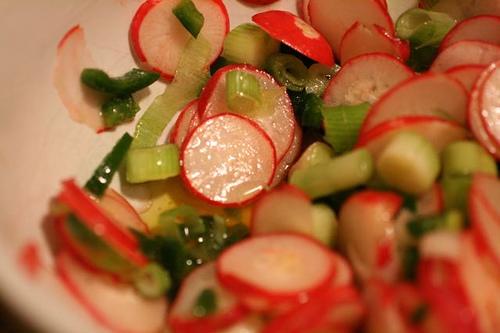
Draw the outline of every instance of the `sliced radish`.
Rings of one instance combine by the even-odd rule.
[[[466,19],[457,24],[444,38],[440,45],[440,51],[459,41],[466,40],[473,40],[487,42],[493,44],[500,44],[500,16],[488,15],[481,15]]]
[[[54,69],[53,83],[57,91],[62,102],[68,111],[71,118],[75,121],[86,125],[98,132],[105,129],[104,122],[100,114],[100,107],[104,100],[103,96],[91,90],[82,84],[80,78],[81,72],[86,68],[93,68],[97,67],[87,47],[83,28],[78,25],[68,31],[59,43],[57,48],[56,61]]]
[[[444,72],[453,67],[470,64],[483,65],[487,65],[493,62],[500,60],[500,46],[480,41],[472,41],[466,40],[457,42],[448,47],[438,54],[429,71],[438,72]]]
[[[351,59],[363,54],[378,52],[379,53],[385,53],[393,56],[402,62],[406,62],[410,55],[410,51],[408,43],[395,37],[378,25],[364,25],[359,22],[355,22],[346,32],[343,36],[339,46],[338,56],[342,65]]]
[[[348,1],[334,0],[310,0],[309,7],[309,12],[312,26],[325,36],[334,50],[334,53],[338,54],[341,40],[346,31],[357,21],[365,25],[376,24],[380,26],[392,35],[394,34],[394,26],[392,21],[386,10],[378,0],[352,0]]]
[[[419,244],[419,250],[421,257],[425,258],[440,259],[455,261],[458,261],[461,254],[461,244],[459,234],[455,232],[444,230],[439,230],[427,234],[422,238]]]
[[[436,215],[442,213],[444,209],[444,203],[442,187],[439,183],[435,183],[431,190],[419,197],[417,203],[416,211],[418,215],[423,216]]]
[[[411,78],[407,80],[390,90],[379,99],[372,107],[365,119],[360,132],[362,135],[369,130],[380,124],[389,120],[406,116],[437,116],[464,125],[466,121],[466,108],[468,96],[467,92],[461,84],[445,75],[429,73]]]
[[[183,280],[180,290],[171,308],[169,315],[168,321],[174,332],[188,333],[217,332],[234,324],[243,318],[247,312],[234,296],[221,287],[216,276],[215,263],[209,263],[198,268]],[[217,306],[216,313],[203,317],[196,317],[193,313],[198,297],[206,288],[214,292],[216,298]]]
[[[380,53],[374,53],[359,56],[348,61],[330,82],[323,95],[323,100],[326,105],[351,105],[360,104],[366,102],[373,104],[380,96],[397,84],[413,76],[414,73],[406,66],[391,56]]]
[[[299,14],[304,20],[305,21],[310,24],[311,23],[309,13],[309,4],[310,0],[298,0],[297,3],[297,10]]]
[[[396,23],[398,18],[405,12],[410,9],[413,8],[417,8],[418,6],[418,0],[409,0],[405,1],[395,0],[388,0],[385,2],[387,2],[386,6],[390,16],[392,19],[394,23]],[[384,1],[386,0],[382,0],[380,1]]]
[[[285,184],[278,188],[266,193],[260,197],[253,207],[252,213],[251,226],[252,234],[256,235],[277,232],[293,232],[302,233],[311,236],[313,229],[313,217],[312,204],[310,198],[301,190],[291,185]]]
[[[274,38],[289,46],[295,50],[311,59],[328,66],[333,66],[334,62],[334,57],[333,52],[327,40],[317,31],[305,21],[289,12],[276,10],[272,10],[254,15],[251,19]]]
[[[180,2],[176,0],[147,0],[139,7],[132,21],[130,29],[130,40],[132,48],[139,60],[153,70],[159,72],[164,78],[169,79],[173,78],[178,63],[185,46],[191,37],[189,33],[172,13],[173,8]],[[210,42],[212,55],[211,62],[215,61],[222,49],[224,39],[229,29],[229,19],[227,11],[222,1],[218,0],[193,0],[196,7],[203,15],[204,21],[200,34]]]
[[[330,254],[330,250],[312,239],[298,234],[284,233],[256,236],[240,242],[223,252],[217,261],[217,274],[222,285],[239,296],[246,299],[256,298],[265,302],[259,305],[265,309],[270,309],[284,304],[288,305],[299,304],[304,298],[313,297],[328,289],[335,272],[334,263]]]
[[[276,153],[271,140],[263,130],[254,122],[241,116],[233,114],[220,114],[207,119],[200,124],[186,139],[182,148],[181,156],[182,166],[181,174],[184,182],[191,191],[200,198],[216,205],[233,206],[241,206],[253,199],[264,190],[265,186],[270,184],[274,174],[276,163]]]
[[[244,2],[255,5],[265,5],[273,3],[279,0],[241,0]]]
[[[254,315],[253,315],[242,321],[220,332],[221,333],[260,333],[263,325],[262,323],[262,319]]]
[[[274,187],[281,183],[283,179],[285,179],[289,170],[291,166],[295,161],[298,157],[301,151],[302,139],[302,131],[300,126],[296,122],[295,127],[295,132],[292,144],[289,148],[287,152],[276,167],[276,171],[272,182],[270,187]]]
[[[117,225],[126,230],[130,228],[146,233],[148,232],[147,226],[136,211],[125,198],[116,191],[109,187],[102,198],[98,200],[99,205],[109,217],[115,221]]]
[[[219,70],[210,80],[205,87],[200,97],[199,104],[199,112],[202,119],[221,113],[233,113],[226,104],[226,74],[230,71],[236,70],[250,73],[258,77],[262,90],[282,89],[270,75],[251,66],[247,65],[230,65]],[[284,89],[281,91],[271,112],[256,116],[252,118],[268,134],[272,141],[276,150],[277,159],[278,163],[282,160],[293,142],[296,122],[291,102]]]
[[[374,156],[378,156],[381,151],[391,139],[395,135],[403,131],[410,131],[418,133],[428,139],[435,147],[438,151],[442,151],[449,143],[468,138],[469,134],[465,128],[455,123],[438,117],[430,116],[405,116],[384,122],[361,134],[355,147],[363,147],[369,150]]]
[[[485,65],[460,65],[462,66],[453,67],[444,72],[451,77],[458,81],[469,91],[471,91],[473,87],[475,82],[476,82],[480,75],[486,67]]]
[[[488,133],[497,146],[500,146],[500,116],[499,112],[500,106],[500,61],[497,62],[490,65],[483,75],[481,87],[478,94],[478,105],[483,124]]]
[[[180,147],[184,141],[186,137],[192,130],[198,126],[200,121],[198,113],[198,100],[195,100],[190,103],[181,111],[173,128],[170,134],[169,141],[176,144]]]
[[[116,332],[142,332],[147,333],[160,331],[165,325],[165,318],[167,310],[167,303],[165,297],[153,300],[148,300],[141,296],[129,285],[116,283],[85,269],[67,253],[63,252],[59,254],[56,260],[56,270],[63,284],[76,299],[99,323]]]

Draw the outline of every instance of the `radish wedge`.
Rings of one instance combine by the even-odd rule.
[[[497,146],[500,146],[500,115],[498,111],[500,108],[500,61],[497,62],[490,65],[483,75],[481,88],[478,93],[478,105],[483,123],[485,129]]]
[[[254,15],[251,19],[272,37],[289,46],[300,53],[319,63],[329,66],[334,66],[334,57],[333,52],[327,40],[317,31],[306,22],[300,18],[286,11],[273,10]]]
[[[387,31],[389,34],[394,35],[394,25],[385,7],[377,0],[352,0],[348,1],[338,0],[310,0],[309,7],[309,13],[311,21],[311,25],[326,37],[333,49],[334,53],[338,54],[341,40],[348,29],[357,21],[366,25],[377,24]]]
[[[301,151],[302,137],[302,132],[301,127],[297,124],[295,124],[295,132],[293,141],[287,152],[278,164],[276,170],[273,180],[270,187],[275,187],[285,179],[289,170],[291,166],[295,161],[299,155]]]
[[[500,60],[500,46],[480,41],[472,41],[466,40],[457,42],[448,47],[438,54],[429,71],[438,72],[444,72],[450,68],[462,65],[470,64],[483,65],[487,65],[493,62]]]
[[[342,65],[351,59],[360,55],[370,53],[385,53],[393,56],[402,62],[406,62],[408,60],[410,53],[410,49],[408,43],[395,37],[378,25],[366,25],[356,22],[345,33],[340,43],[338,56]]]
[[[488,15],[480,15],[464,20],[459,23],[450,31],[448,33],[440,44],[440,51],[459,41],[466,40],[473,40],[486,42],[499,45],[500,43],[500,16]]]
[[[93,68],[97,67],[87,47],[83,28],[78,25],[69,30],[59,43],[57,49],[56,62],[54,70],[53,82],[61,100],[68,111],[71,118],[75,121],[86,125],[98,132],[104,131],[105,127],[104,122],[100,114],[100,108],[104,100],[103,96],[91,90],[82,84],[80,80],[81,71],[86,68]]]
[[[216,205],[231,206],[241,206],[253,199],[264,190],[265,186],[270,184],[273,178],[276,164],[276,154],[271,140],[267,135],[257,124],[250,120],[234,114],[221,114],[204,120],[186,139],[181,152],[182,169],[181,174],[185,184],[195,195],[206,201]]]
[[[373,53],[359,56],[348,61],[330,82],[323,95],[323,100],[325,104],[329,106],[346,105],[354,105],[366,102],[373,104],[380,96],[397,84],[413,76],[413,72],[403,64],[392,57],[388,55],[380,53]]]
[[[466,107],[468,96],[467,92],[461,84],[450,78],[441,74],[434,74],[430,73],[414,77],[405,81],[387,92],[374,104],[365,119],[360,131],[361,135],[377,125],[387,121],[405,116],[437,116],[464,125],[466,121]]]
[[[179,292],[171,308],[168,319],[170,326],[174,332],[187,333],[217,332],[234,324],[243,318],[247,312],[237,300],[235,297],[222,288],[217,280],[215,267],[215,263],[209,263],[198,268],[188,275],[183,281]],[[193,314],[198,297],[206,288],[214,292],[216,299],[217,308],[215,313],[202,317],[197,317]]]
[[[313,214],[311,201],[307,195],[299,189],[291,185],[285,184],[278,188],[266,193],[260,197],[253,207],[251,222],[251,230],[254,235],[278,232],[293,232],[302,233],[306,235],[312,236],[313,226]]]
[[[476,82],[480,75],[486,67],[485,65],[460,65],[462,66],[453,67],[449,69],[445,72],[447,75],[458,81],[469,91],[471,91],[473,87],[475,82]]]
[[[405,116],[384,122],[361,134],[355,147],[363,147],[369,150],[374,156],[378,156],[381,151],[391,139],[396,134],[403,131],[409,131],[417,133],[429,140],[440,153],[447,145],[455,141],[466,139],[469,135],[468,131],[463,127],[453,122],[441,118],[430,116]]]
[[[172,12],[173,8],[180,2],[176,0],[146,0],[139,8],[135,14],[130,27],[130,40],[132,48],[139,61],[143,63],[149,68],[159,73],[166,79],[172,79],[183,50],[188,41],[192,38],[190,34],[177,19]],[[222,1],[218,0],[193,0],[196,7],[204,16],[204,24],[199,34],[208,40],[212,48],[211,62],[215,61],[221,52],[225,36],[229,29],[229,20],[227,11]]]
[[[131,285],[114,283],[105,277],[86,270],[74,259],[68,254],[64,252],[59,254],[56,260],[56,270],[62,283],[75,298],[89,313],[99,323],[116,332],[143,333],[157,332],[164,328],[167,309],[167,303],[165,297],[153,300],[148,300],[139,295]]]
[[[240,297],[249,298],[259,298],[267,302],[264,306],[268,309],[285,304],[298,304],[306,297],[313,297],[328,289],[335,272],[334,264],[329,249],[310,238],[296,234],[282,233],[257,236],[241,241],[221,254],[217,261],[217,274],[222,285]]]
[[[173,128],[170,134],[169,141],[176,144],[180,147],[184,141],[186,137],[192,130],[198,126],[200,121],[198,113],[198,100],[195,100],[190,103],[181,111]]]
[[[202,119],[221,113],[233,113],[226,104],[226,74],[230,71],[238,70],[246,72],[256,76],[259,81],[262,90],[267,91],[281,89],[279,97],[275,97],[276,100],[274,106],[270,108],[271,112],[266,111],[261,114],[253,116],[247,116],[253,120],[269,135],[276,150],[277,160],[278,163],[282,160],[293,142],[296,123],[294,113],[291,102],[285,91],[276,82],[270,75],[251,66],[247,65],[230,65],[219,70],[208,82],[200,97],[198,110]]]

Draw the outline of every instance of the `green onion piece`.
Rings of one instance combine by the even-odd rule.
[[[236,70],[230,71],[226,74],[226,99],[228,107],[233,111],[244,114],[249,114],[255,111],[262,104],[262,94],[259,81],[253,74],[243,71]]]
[[[412,246],[404,249],[402,255],[402,272],[403,276],[406,280],[413,281],[417,278],[417,274],[418,266],[420,258],[420,254],[417,246]]]
[[[230,62],[235,63],[251,64],[256,67],[261,68],[265,65],[266,59],[271,55],[279,51],[280,43],[271,37],[263,30],[255,24],[247,23],[238,26],[229,32],[224,41],[223,51],[222,56]]]
[[[132,96],[128,95],[129,96],[119,96],[113,97],[108,100],[102,105],[101,110],[101,115],[103,119],[104,123],[107,128],[112,128],[117,126],[123,123],[128,122],[133,120],[136,114],[140,109],[139,105],[135,101]]]
[[[81,74],[81,81],[87,86],[97,91],[113,95],[129,95],[146,87],[158,80],[160,76],[158,73],[150,72],[139,69],[133,69],[122,76],[112,78],[102,70],[93,68],[85,68]]]
[[[324,107],[322,113],[324,121],[325,137],[324,136],[325,141],[331,145],[337,153],[342,153],[351,150],[355,144],[358,138],[359,130],[370,106],[367,102],[362,104],[350,106],[344,105],[333,107]]]
[[[174,144],[166,144],[164,145],[148,148],[131,149],[127,156],[127,181],[131,183],[140,183],[149,181],[166,179],[178,175],[180,171],[178,146]]]
[[[450,231],[459,231],[463,229],[465,224],[464,221],[464,217],[460,211],[456,210],[451,210],[439,215],[433,216],[419,217],[413,220],[409,221],[406,225],[408,231],[414,238],[418,239],[427,234],[438,229],[444,229]]]
[[[291,91],[303,91],[306,85],[308,77],[308,72],[306,67],[301,60],[291,55],[278,53],[271,56],[268,59],[265,66],[268,72],[281,84]]]
[[[468,208],[468,199],[469,191],[471,183],[471,176],[460,176],[452,177],[446,176],[442,178],[441,185],[442,185],[444,202],[445,209],[454,209],[462,211],[464,213],[466,213]]]
[[[442,151],[443,176],[445,177],[464,176],[471,175],[476,172],[480,172],[490,174],[496,176],[497,174],[496,162],[492,156],[488,154],[484,148],[478,144],[472,141],[458,141],[450,144]]]
[[[317,63],[310,66],[308,70],[308,79],[304,90],[308,93],[314,94],[318,96],[321,96],[328,85],[333,76],[340,70],[340,66],[336,65],[333,67],[329,67],[322,64]]]
[[[177,236],[177,232],[181,229],[187,228],[188,233],[184,232],[181,232],[183,238],[192,234],[202,234],[205,230],[205,226],[196,209],[187,205],[182,205],[166,211],[161,214],[159,218],[159,222],[157,226],[153,231],[157,234],[168,236]]]
[[[230,61],[223,57],[218,57],[214,63],[210,66],[210,75],[213,75],[220,69],[231,64],[233,64],[234,63]]]
[[[192,0],[180,0],[179,4],[171,11],[177,18],[180,22],[190,33],[193,37],[197,38],[204,24],[204,17],[202,13],[197,9]]]
[[[202,318],[214,314],[217,310],[217,297],[214,290],[206,288],[202,291],[197,298],[194,306],[192,310],[193,317]]]
[[[293,166],[290,171],[290,175],[294,171],[308,168],[317,164],[330,161],[334,156],[335,154],[331,147],[323,142],[318,141],[311,144],[302,154],[298,160]]]
[[[85,184],[85,189],[93,195],[97,197],[101,197],[109,185],[116,171],[117,171],[128,151],[132,141],[132,137],[126,132],[119,140],[112,149],[111,152],[106,155],[100,164],[95,170],[91,178]]]
[[[172,283],[169,273],[162,267],[156,263],[151,263],[139,269],[134,275],[133,280],[134,286],[139,293],[146,298],[152,299],[156,298],[163,297],[170,288]]]
[[[327,246],[334,246],[337,235],[338,224],[335,213],[330,207],[324,204],[314,204],[312,208],[313,224],[313,236],[318,240]]]
[[[301,116],[301,122],[302,126],[306,127],[315,128],[321,128],[323,121],[323,117],[322,113],[323,107],[323,103],[322,99],[318,96],[311,93],[307,93],[304,99],[303,109]]]
[[[440,0],[420,0],[419,3],[423,8],[428,9],[432,8],[433,7],[437,4],[438,4]]]

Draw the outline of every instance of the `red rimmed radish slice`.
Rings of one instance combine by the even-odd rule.
[[[490,65],[483,75],[481,88],[478,93],[478,104],[481,116],[485,129],[497,146],[500,146],[500,116],[499,112],[500,108],[500,61],[497,62]]]
[[[296,122],[295,127],[295,132],[292,144],[284,156],[278,164],[276,170],[273,180],[270,186],[274,187],[281,183],[283,179],[285,179],[289,170],[291,166],[296,160],[301,152],[302,136],[302,131],[300,126]]]
[[[384,122],[361,134],[355,147],[363,147],[369,150],[374,156],[378,156],[381,151],[391,139],[395,135],[403,131],[409,131],[417,133],[421,135],[430,141],[438,151],[442,151],[449,143],[460,140],[463,140],[469,137],[469,132],[462,126],[450,121],[438,117],[430,116],[405,116]]]
[[[439,53],[438,55],[432,64],[430,71],[437,72],[444,72],[453,67],[470,64],[483,65],[487,65],[493,62],[500,60],[500,46],[480,41],[472,41],[467,40],[454,43]]]
[[[63,104],[68,111],[71,118],[75,121],[86,125],[98,132],[105,130],[104,122],[100,114],[100,108],[104,100],[103,96],[89,89],[82,84],[80,78],[81,72],[86,68],[93,68],[97,67],[87,47],[84,30],[78,25],[69,30],[58,44],[53,77],[53,83]]]
[[[167,302],[165,298],[161,298],[153,300],[148,300],[137,293],[133,287],[127,284],[119,284],[93,272],[88,271],[67,253],[61,252],[56,259],[56,270],[64,286],[97,322],[116,332],[141,333],[157,332],[164,328],[167,309]]]
[[[251,231],[253,235],[264,234],[276,232],[294,232],[301,233],[312,236],[313,228],[313,210],[311,201],[307,195],[303,191],[292,185],[285,184],[262,195],[254,205],[252,210],[251,227]]]
[[[440,45],[440,50],[443,50],[454,43],[464,40],[473,40],[487,42],[493,44],[500,44],[500,16],[490,15],[481,15],[466,19],[455,25],[453,29],[448,32],[448,33],[442,41]]]
[[[393,56],[402,62],[406,62],[410,55],[410,51],[408,43],[395,37],[378,25],[364,25],[359,22],[355,22],[344,34],[340,43],[338,54],[341,64],[344,64],[351,59],[360,55],[370,53],[385,53]]]
[[[266,5],[271,4],[278,1],[279,0],[241,0],[244,2],[249,4],[258,5]]]
[[[223,329],[229,327],[242,319],[248,311],[240,304],[236,298],[222,287],[217,280],[215,267],[215,263],[209,263],[198,268],[188,275],[184,280],[169,313],[168,321],[173,331],[181,333],[188,333],[219,332]],[[195,317],[195,309],[198,298],[202,292],[207,289],[214,293],[217,306],[215,313],[200,317]]]
[[[59,201],[67,205],[71,210],[89,229],[98,231],[102,239],[125,258],[136,265],[141,266],[145,265],[148,261],[146,257],[140,252],[138,243],[134,236],[121,226],[120,226],[104,213],[97,203],[92,200],[82,189],[77,186],[73,180],[68,180],[63,183],[63,188],[58,197]]]
[[[176,0],[147,0],[139,7],[132,21],[130,29],[130,40],[133,51],[139,60],[153,70],[159,72],[164,78],[169,79],[173,78],[178,63],[185,46],[191,37],[189,33],[172,13],[173,8],[180,2]],[[196,7],[203,15],[205,21],[199,34],[209,41],[212,53],[211,62],[215,61],[222,49],[224,39],[229,29],[229,20],[227,11],[222,1],[218,0],[193,0]]]
[[[250,316],[244,320],[220,332],[221,333],[261,333],[261,330],[263,325],[263,321],[260,317],[253,315],[251,316]]]
[[[296,123],[293,108],[290,100],[285,90],[279,86],[276,82],[270,75],[251,66],[247,65],[229,65],[219,70],[209,81],[205,87],[200,97],[198,110],[202,120],[217,114],[224,113],[234,113],[228,106],[226,100],[226,74],[231,71],[241,71],[252,74],[259,80],[261,91],[269,91],[270,97],[275,99],[274,105],[264,112],[246,116],[257,123],[270,137],[276,150],[276,155],[278,164],[282,160],[292,144],[294,137]],[[282,90],[277,94],[278,90]]]
[[[177,144],[180,147],[184,141],[189,132],[198,126],[200,121],[198,113],[198,100],[194,100],[185,107],[180,113],[178,117],[176,122],[173,127],[169,137],[169,142]]]
[[[148,232],[148,228],[137,212],[124,197],[114,190],[108,187],[103,197],[98,200],[99,205],[109,217],[115,221],[117,225],[118,225],[124,229],[134,229],[146,233]]]
[[[300,16],[305,21],[310,24],[311,23],[309,13],[309,8],[308,10],[310,0],[298,0],[297,3],[297,10]]]
[[[194,194],[204,200],[217,205],[230,206],[240,206],[246,204],[260,194],[272,180],[276,164],[276,156],[274,147],[271,140],[263,130],[254,122],[241,116],[233,114],[220,114],[207,119],[200,124],[186,139],[182,148],[181,155],[182,166],[181,174],[185,184]]]
[[[468,94],[464,87],[456,81],[442,74],[435,74],[429,73],[411,78],[401,83],[390,90],[379,99],[372,107],[368,113],[363,123],[360,133],[363,134],[377,125],[392,119],[408,116],[435,116],[452,121],[456,122],[461,125],[465,125]]]
[[[338,54],[341,40],[348,29],[357,21],[366,25],[377,24],[387,31],[392,35],[394,34],[394,25],[386,9],[378,0],[352,0],[348,1],[336,0],[310,0],[309,7],[309,13],[311,21],[311,25],[324,35],[329,42],[333,49],[334,53]]]
[[[300,53],[315,61],[332,67],[334,63],[334,57],[333,52],[327,40],[316,30],[303,20],[289,12],[277,10],[273,10],[253,15],[252,20],[271,36],[276,39],[289,46]]]
[[[328,248],[308,237],[290,233],[281,233],[255,236],[240,242],[223,252],[217,261],[217,274],[222,285],[237,295],[243,298],[253,298],[263,300],[266,304],[260,304],[263,308],[272,309],[281,305],[289,305],[298,304],[306,298],[318,295],[327,290],[335,273],[334,263]]]
[[[453,67],[447,70],[445,73],[454,79],[458,81],[469,91],[471,91],[473,87],[475,82],[476,82],[480,75],[486,67],[486,65],[460,65],[462,66]]]
[[[334,77],[330,82],[323,95],[323,100],[327,106],[362,104],[364,102],[373,103],[384,93],[399,83],[415,75],[409,68],[391,56],[381,53],[374,53],[359,56],[348,61]]]

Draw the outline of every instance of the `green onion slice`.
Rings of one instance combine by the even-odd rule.
[[[226,75],[226,100],[229,108],[233,111],[244,114],[248,114],[253,112],[262,104],[262,93],[259,81],[253,74],[242,71],[235,70],[233,71],[229,71]]]
[[[175,8],[171,11],[181,23],[190,33],[193,37],[197,38],[204,24],[204,18],[203,14],[199,11],[191,0],[181,0]]]
[[[301,60],[294,56],[287,54],[278,53],[278,54],[273,55],[267,60],[266,67],[267,70],[277,81],[288,89],[294,91],[301,91],[305,88],[308,78],[308,73],[307,69]]]
[[[113,95],[129,95],[150,85],[159,79],[160,75],[157,73],[146,71],[139,69],[133,69],[122,76],[112,78],[102,70],[93,68],[85,68],[81,74],[81,81],[87,86],[97,91]]]
[[[172,284],[171,278],[168,272],[161,266],[155,263],[151,263],[139,269],[135,274],[133,280],[134,286],[139,293],[146,298],[156,298],[163,297],[170,288]]]
[[[131,95],[126,96],[119,96],[113,97],[104,103],[101,108],[101,115],[105,124],[106,128],[112,128],[117,126],[123,123],[128,122],[133,120],[136,114],[140,109],[139,105],[135,101]]]
[[[217,296],[214,290],[206,288],[199,295],[192,310],[192,315],[198,318],[202,318],[214,314],[217,310]]]
[[[167,144],[148,148],[138,148],[130,150],[127,157],[127,181],[131,183],[140,183],[149,181],[166,179],[178,175],[180,171],[178,146],[174,144]]]

